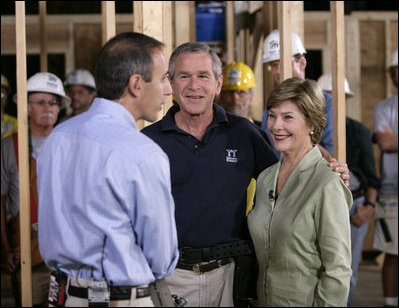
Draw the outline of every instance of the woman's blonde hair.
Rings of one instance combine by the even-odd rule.
[[[284,80],[270,95],[266,105],[267,110],[277,106],[283,102],[290,101],[294,103],[303,114],[305,117],[309,126],[313,127],[313,133],[310,137],[313,144],[316,144],[320,142],[327,120],[326,113],[326,105],[322,89],[318,85],[315,81],[307,79],[303,80],[295,77]]]

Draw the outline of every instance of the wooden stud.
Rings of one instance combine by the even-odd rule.
[[[31,243],[30,214],[29,172],[28,127],[28,113],[27,102],[26,81],[27,77],[26,62],[26,39],[25,16],[25,1],[15,1],[16,57],[17,75],[16,73],[18,100],[17,108],[18,116],[18,137],[19,183],[20,222],[21,250],[21,284],[22,306],[27,307],[32,307],[32,284],[31,261]]]
[[[134,3],[134,31],[141,32],[154,38],[164,43],[165,47],[164,51],[166,60],[167,62],[172,50],[173,37],[172,32],[172,5],[171,1],[138,1]],[[171,98],[168,98],[166,103],[163,107],[163,109],[159,114],[158,119],[160,119],[167,111],[172,104]],[[141,120],[140,119],[137,123],[138,128],[140,129],[152,123]]]
[[[345,80],[345,58],[344,15],[344,1],[331,1],[330,4],[331,10],[332,56],[331,60],[332,66],[332,94],[333,114],[334,155],[338,161],[345,162],[346,160],[346,134],[345,119],[346,115],[344,82]]]
[[[276,17],[275,10],[276,12],[277,3],[272,1],[264,1],[264,17],[265,23],[263,31],[262,51],[263,51],[264,39],[278,26],[275,26],[276,22]],[[263,77],[264,82],[263,84],[264,88],[263,101],[265,105],[270,94],[274,88],[274,81],[271,73],[267,69],[267,64],[263,64]],[[263,62],[263,55],[262,60]]]
[[[226,15],[226,66],[234,61],[235,61],[235,53],[234,55],[235,47],[235,37],[234,16],[234,1],[226,1],[226,5],[225,9]]]
[[[280,82],[292,77],[292,65],[291,42],[292,31],[291,28],[291,5],[290,1],[279,1],[278,6],[278,13],[279,19],[278,21],[280,33]]]
[[[174,5],[174,16],[175,14],[173,26],[174,30],[174,35],[175,39],[173,48],[174,48],[186,42],[191,41],[192,32],[190,27],[192,23],[191,20],[190,7],[190,1],[173,1]]]
[[[167,65],[168,65],[170,57],[173,51],[173,42],[172,19],[172,1],[162,1],[162,6],[163,16],[162,15],[163,22],[163,41],[165,45],[164,52]],[[166,101],[164,107],[163,105],[163,110],[162,115],[165,115],[169,109],[173,104],[172,99],[172,95],[166,97]]]
[[[195,5],[195,1],[189,1],[190,19],[190,40],[191,42],[195,42],[196,40],[196,30]]]
[[[101,2],[102,14],[102,41],[103,45],[111,38],[115,36],[116,32],[115,13],[115,1],[103,1]]]
[[[40,68],[41,72],[45,72],[48,71],[47,50],[47,39],[46,18],[46,1],[39,1],[39,17],[40,39]]]
[[[133,1],[133,30],[134,32],[143,33],[143,1]],[[144,120],[137,120],[136,123],[139,130],[141,130],[145,125]]]
[[[143,1],[133,1],[133,30],[134,32],[143,33]]]

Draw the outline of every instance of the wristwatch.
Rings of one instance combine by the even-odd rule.
[[[371,205],[374,209],[376,206],[376,204],[370,201],[367,201],[363,204],[366,205]]]

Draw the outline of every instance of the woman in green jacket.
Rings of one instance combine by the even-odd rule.
[[[267,103],[268,115],[268,129],[273,139],[276,149],[282,153],[280,161],[262,172],[257,179],[256,200],[254,208],[248,217],[249,230],[253,240],[259,265],[258,288],[258,306],[346,306],[351,273],[351,260],[349,212],[352,202],[351,194],[337,173],[328,167],[328,163],[322,156],[316,145],[320,140],[326,120],[325,111],[325,103],[322,91],[314,81],[291,78],[281,83],[271,94]]]

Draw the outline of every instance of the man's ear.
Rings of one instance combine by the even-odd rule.
[[[224,76],[222,75],[215,81],[217,82],[216,91],[216,96],[218,96],[220,94],[223,83]]]
[[[129,80],[129,90],[131,94],[135,97],[136,97],[140,96],[142,88],[143,88],[143,80],[141,76],[137,74],[135,74],[131,76]]]
[[[299,60],[300,67],[301,71],[303,71],[304,73],[307,63],[306,59],[303,55]]]

